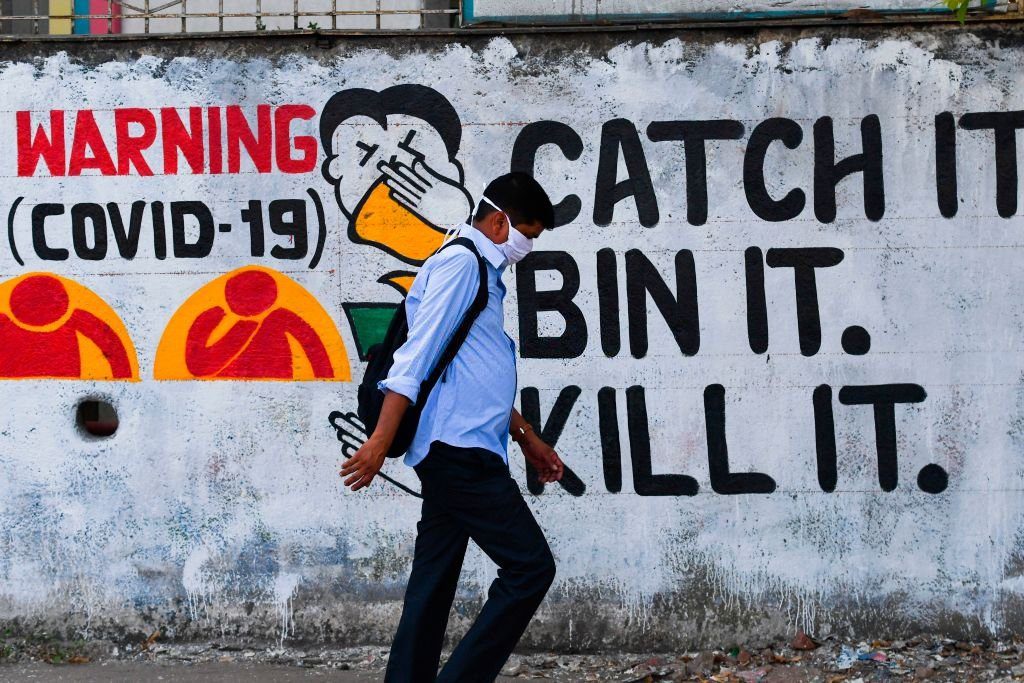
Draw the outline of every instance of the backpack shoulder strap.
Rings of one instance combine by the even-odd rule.
[[[456,331],[442,353],[437,363],[431,372],[421,385],[420,396],[425,397],[417,401],[417,405],[423,405],[426,397],[435,385],[456,355],[467,337],[469,332],[479,315],[486,307],[488,300],[488,281],[486,264],[475,245],[469,238],[459,237],[441,246],[441,250],[457,245],[467,248],[477,259],[479,278],[479,282],[477,294]]]

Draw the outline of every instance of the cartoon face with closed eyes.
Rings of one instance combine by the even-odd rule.
[[[335,94],[325,105],[319,121],[321,141],[328,155],[322,166],[322,174],[333,186],[338,205],[348,220],[348,236],[355,242],[373,245],[412,265],[420,265],[440,246],[446,230],[467,220],[474,204],[465,186],[464,170],[456,158],[463,133],[459,116],[446,98],[432,88],[408,83],[380,90],[348,89]],[[413,275],[404,271],[386,275],[382,280],[406,292]]]

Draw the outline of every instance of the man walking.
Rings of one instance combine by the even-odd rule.
[[[423,501],[411,573],[400,623],[391,650],[385,681],[400,683],[427,681],[490,682],[496,678],[553,581],[556,566],[547,543],[508,468],[507,437],[515,439],[542,482],[558,481],[564,469],[556,452],[542,441],[513,406],[517,383],[514,344],[504,330],[503,304],[506,290],[500,278],[505,268],[527,256],[537,236],[553,226],[553,207],[543,188],[528,174],[512,173],[497,178],[487,187],[471,223],[460,228],[457,236],[470,239],[486,264],[488,300],[448,368],[423,405],[417,432],[404,459],[421,480]],[[376,429],[363,446],[341,467],[345,485],[357,490],[369,485],[382,465],[405,410],[418,399],[419,387],[436,363],[477,295],[480,275],[477,257],[463,245],[453,245],[428,258],[414,281],[405,303],[409,329],[407,341],[396,351],[389,375],[379,386],[386,393]],[[479,616],[439,674],[437,670],[449,615],[469,538],[473,540],[500,568]]]

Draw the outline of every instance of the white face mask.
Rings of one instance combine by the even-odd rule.
[[[504,255],[510,265],[518,263],[531,252],[533,245],[533,239],[526,236],[512,225],[513,223],[506,213],[496,204],[484,196],[480,198],[485,201],[504,215],[509,227],[507,242],[497,245]]]

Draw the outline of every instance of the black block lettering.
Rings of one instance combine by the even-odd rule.
[[[597,283],[601,342],[602,350],[607,357],[615,357],[621,349],[620,312],[616,254],[611,248],[602,248],[597,253]]]
[[[155,201],[151,204],[154,239],[154,247],[155,257],[159,260],[165,260],[167,253],[167,244],[165,224],[165,217],[163,211],[163,202]]]
[[[106,213],[101,205],[93,203],[80,203],[72,206],[71,211],[72,236],[74,249],[77,256],[84,260],[102,260],[106,257],[107,245],[107,228]],[[91,230],[86,227],[87,221],[91,226]],[[90,246],[90,232],[92,244]]]
[[[598,391],[598,415],[602,452],[603,473],[606,488],[609,492],[616,493],[621,492],[622,484],[621,449],[615,388],[603,387]]]
[[[794,279],[799,340],[802,355],[814,356],[820,348],[821,339],[820,318],[816,286],[815,268],[821,268],[835,266],[843,260],[844,255],[841,250],[834,248],[779,248],[768,250],[766,257],[767,265],[774,268],[789,267],[794,269]]]
[[[587,343],[587,328],[583,313],[572,300],[579,291],[580,279],[578,266],[568,252],[558,251],[532,252],[516,266],[516,282],[519,310],[520,352],[523,358],[574,358],[582,355]],[[553,337],[541,337],[538,330],[538,313],[542,311],[553,311],[561,315],[565,321],[565,329],[560,336]],[[537,291],[536,272],[544,270],[555,270],[561,275],[562,285],[558,290]]]
[[[725,390],[723,385],[708,385],[704,392],[705,415],[711,488],[717,493],[725,495],[750,494],[768,494],[775,491],[777,483],[769,476],[759,472],[739,473],[732,473],[729,466],[725,417]]]
[[[521,401],[522,415],[544,442],[554,448],[563,431],[571,411],[582,391],[579,386],[567,386],[561,390],[547,419],[542,428],[538,388],[526,387],[521,390]],[[581,496],[587,487],[565,463],[562,478],[558,483],[573,496]],[[539,479],[536,469],[526,460],[527,488],[535,496],[543,493],[545,486]]]
[[[173,249],[175,258],[202,258],[210,254],[213,244],[215,233],[213,218],[209,208],[203,203],[199,201],[177,201],[170,204],[172,231]],[[198,221],[199,233],[195,242],[189,243],[186,238],[185,225],[185,217],[191,215]]]
[[[37,256],[44,260],[60,261],[69,259],[69,250],[62,248],[57,248],[49,246],[46,240],[45,229],[45,221],[47,217],[65,214],[65,209],[62,204],[52,203],[41,203],[34,206],[31,213],[31,223],[33,248]]]
[[[575,130],[566,124],[557,121],[543,120],[530,123],[521,130],[514,143],[511,158],[510,170],[514,172],[524,172],[532,176],[535,172],[536,153],[540,147],[549,144],[557,146],[565,158],[570,161],[575,161],[581,156],[583,149],[583,142]],[[554,204],[554,223],[556,227],[571,223],[579,215],[582,205],[581,201],[577,195],[571,194]]]
[[[705,141],[710,140],[721,140],[738,139],[743,136],[744,128],[741,122],[733,120],[707,120],[703,121],[652,121],[647,128],[647,135],[653,142],[668,141],[683,141],[684,147],[686,178],[687,220],[692,225],[703,225],[707,222],[708,206],[706,156]]]
[[[745,263],[748,343],[752,351],[757,354],[763,354],[768,350],[769,336],[764,278],[764,267],[762,251],[756,247],[750,247],[745,250]]]
[[[862,118],[861,127],[862,152],[847,157],[839,161],[835,161],[835,149],[833,123],[831,117],[822,117],[814,123],[815,158],[814,167],[814,207],[816,219],[824,223],[832,223],[836,217],[836,187],[843,178],[854,173],[863,173],[864,214],[871,221],[880,220],[884,214],[885,200],[884,193],[883,154],[879,119],[877,115],[870,115]]]
[[[939,209],[942,216],[948,218],[955,216],[958,209],[957,165],[956,148],[956,122],[951,112],[943,112],[935,116],[936,192]]]
[[[795,149],[801,144],[803,136],[801,127],[794,120],[783,118],[770,118],[757,125],[752,132],[745,152],[743,173],[745,194],[751,210],[761,219],[774,222],[790,220],[798,216],[805,206],[806,198],[803,190],[796,188],[792,189],[780,200],[773,199],[768,192],[765,181],[764,168],[766,154],[771,143],[777,140],[782,142],[789,149]]]
[[[634,197],[640,223],[645,227],[652,227],[659,222],[658,205],[641,141],[634,125],[628,119],[614,119],[603,124],[595,189],[593,220],[597,226],[607,226],[612,222],[615,204],[628,197]],[[629,178],[617,182],[618,158],[621,152]]]
[[[648,331],[647,298],[648,292],[672,333],[683,355],[692,356],[698,352],[700,344],[700,333],[695,265],[692,252],[680,249],[675,258],[676,294],[674,295],[649,259],[639,249],[632,249],[625,254],[628,323],[630,350],[634,357],[642,359],[648,352]]]
[[[830,385],[825,384],[817,386],[813,393],[814,420],[816,448],[817,476],[820,488],[826,492],[834,492],[837,482],[837,458],[834,419],[832,404],[832,391]]]
[[[888,492],[895,490],[898,484],[898,460],[895,415],[895,403],[917,403],[925,401],[926,393],[922,386],[914,384],[886,384],[881,385],[845,386],[839,390],[839,402],[845,405],[873,405],[879,483],[882,490]]]
[[[696,495],[699,489],[697,481],[691,476],[679,474],[652,474],[652,465],[650,438],[644,388],[640,386],[633,386],[626,389],[627,419],[634,485],[635,492],[640,496]]]
[[[996,205],[999,216],[1005,218],[1015,215],[1017,208],[1018,178],[1016,136],[1016,130],[1024,127],[1024,110],[1002,112],[984,112],[964,114],[960,119],[960,127],[969,130],[992,130],[994,134],[995,167],[996,175]]]
[[[110,218],[112,231],[121,257],[128,260],[134,259],[137,254],[141,232],[142,220],[145,208],[145,202],[140,200],[132,203],[130,212],[129,225],[125,228],[119,205],[114,202],[109,202],[106,206]]]

